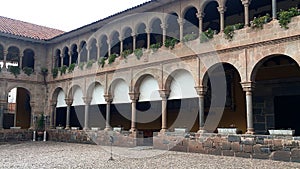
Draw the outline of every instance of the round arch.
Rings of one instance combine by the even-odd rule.
[[[116,79],[114,79],[109,86],[109,93],[113,98],[113,103],[130,103],[129,90],[129,86],[124,79],[118,78]]]

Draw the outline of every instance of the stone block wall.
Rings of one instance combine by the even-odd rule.
[[[226,156],[241,157],[247,158],[266,159],[285,161],[300,162],[300,137],[286,137],[263,135],[231,135],[209,134],[195,134],[195,136],[184,137],[182,136],[175,136],[171,134],[159,134],[153,138],[154,148],[159,149],[176,151],[198,153]]]
[[[0,142],[12,142],[27,141],[31,141],[33,137],[33,131],[29,130],[18,129],[16,130],[0,130]]]

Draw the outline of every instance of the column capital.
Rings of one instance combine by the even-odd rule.
[[[131,100],[133,101],[137,101],[139,98],[140,93],[138,93],[130,92],[129,95]]]
[[[184,26],[183,25],[185,22],[186,21],[182,18],[178,18],[177,20],[180,26]]]
[[[170,94],[170,90],[162,89],[163,90],[159,90],[160,97],[163,99],[167,99],[168,98]]]
[[[168,24],[164,23],[160,24],[160,25],[162,29],[167,29],[168,28]]]
[[[102,95],[104,96],[106,102],[110,102],[109,103],[113,101],[113,98],[111,94],[106,94]]]
[[[82,97],[83,100],[86,105],[89,105],[91,103],[92,99],[92,97]]]
[[[145,31],[147,34],[151,33],[152,32],[152,28],[146,28]]]
[[[73,99],[66,98],[65,101],[68,106],[71,106],[73,102]]]
[[[205,17],[205,13],[201,12],[197,13],[196,14],[197,18],[199,19],[203,19]]]
[[[221,7],[217,7],[218,11],[223,14],[225,13],[227,8],[224,6],[219,6]]]
[[[245,6],[249,5],[247,6],[249,6],[251,2],[251,0],[241,0],[242,4]]]
[[[254,90],[255,86],[255,82],[243,82],[239,83],[241,84],[244,91],[246,92],[250,92]]]
[[[204,86],[200,85],[202,86],[197,86],[195,87],[196,91],[199,96],[204,96],[206,94],[207,90],[207,86]]]
[[[136,33],[134,32],[132,32],[131,35],[132,37],[136,37]]]

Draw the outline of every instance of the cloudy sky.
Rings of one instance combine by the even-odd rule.
[[[75,0],[2,0],[1,5],[0,16],[4,16],[9,18],[16,19],[45,26],[59,29],[65,31],[69,31],[101,19],[116,13],[127,9],[143,3],[150,0],[87,0],[83,1]]]

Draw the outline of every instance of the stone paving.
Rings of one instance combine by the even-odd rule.
[[[275,161],[233,157],[228,157],[208,155],[193,153],[186,153],[170,151],[155,150],[148,147],[126,148],[116,147],[112,147],[114,161],[109,161],[110,155],[110,146],[103,146],[83,144],[62,143],[50,142],[25,142],[16,144],[10,143],[4,144],[0,144],[0,168],[7,169],[7,168],[38,169],[44,168],[55,169],[78,168],[86,168],[90,169],[95,168],[107,169],[116,168],[131,168],[135,169],[142,168],[161,168],[165,169],[170,168],[183,168],[216,169],[225,169],[238,168],[242,169],[247,168],[251,169],[255,168],[259,169],[268,168],[281,169],[300,168],[300,163],[284,162]]]

